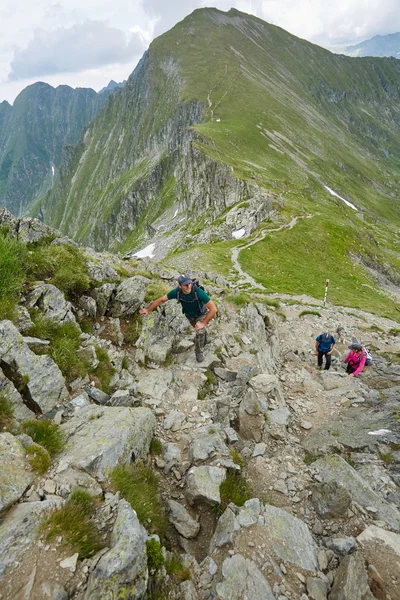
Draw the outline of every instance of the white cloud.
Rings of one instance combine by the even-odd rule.
[[[11,71],[9,75],[9,80],[23,79],[58,73],[75,72],[110,64],[127,62],[146,48],[139,34],[132,34],[128,37],[124,32],[101,21],[87,20],[83,23],[67,28],[61,27],[48,31],[37,29],[33,38],[25,49],[17,50],[11,64]]]

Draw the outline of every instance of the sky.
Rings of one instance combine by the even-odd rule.
[[[232,7],[257,16],[270,23],[278,25],[293,34],[330,49],[337,50],[372,37],[400,31],[400,12],[397,0],[300,0],[173,0],[37,0],[1,0],[0,9],[0,101],[7,100],[11,104],[22,89],[37,81],[44,81],[55,87],[63,83],[75,87],[90,87],[98,91],[112,79],[118,82],[126,80],[153,38],[166,31],[196,8],[214,6],[222,10],[228,10]]]

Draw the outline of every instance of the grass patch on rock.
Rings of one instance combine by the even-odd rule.
[[[299,318],[300,317],[308,315],[311,315],[321,317],[321,315],[319,311],[313,310],[304,310],[299,314]]]
[[[15,317],[15,308],[19,300],[19,294],[23,285],[25,274],[25,265],[28,258],[28,253],[25,245],[11,237],[4,228],[0,232],[0,320],[8,319],[12,321]]]
[[[229,471],[225,480],[220,486],[221,503],[220,504],[220,511],[223,512],[231,501],[233,503],[237,506],[243,506],[246,501],[253,497],[250,486],[244,477],[244,476],[239,473],[233,471]]]
[[[146,551],[149,569],[153,570],[157,570],[163,565],[165,561],[164,556],[162,552],[161,545],[156,539],[153,538],[146,541]]]
[[[176,578],[181,582],[188,580],[191,578],[190,574],[190,570],[184,566],[182,560],[177,554],[173,554],[166,562],[165,566],[167,574]]]
[[[94,555],[102,548],[102,544],[100,540],[100,532],[93,519],[96,505],[94,498],[87,492],[83,490],[77,489],[72,493],[70,497],[64,505],[52,511],[50,515],[42,522],[41,531],[45,533],[45,537],[46,541],[50,542],[59,537],[62,538],[61,545],[70,549],[71,552],[78,553],[80,559],[88,558]]]
[[[99,381],[101,389],[107,394],[111,393],[110,383],[112,378],[116,371],[112,365],[107,351],[106,349],[98,345],[95,350],[97,358],[99,362],[98,366],[90,371]]]
[[[159,298],[165,295],[170,291],[171,287],[162,282],[152,282],[147,286],[144,300],[146,304],[150,303]]]
[[[37,444],[32,444],[26,448],[26,453],[28,457],[28,460],[32,469],[39,474],[42,475],[50,468],[51,464],[51,460],[49,452],[43,447]]]
[[[6,431],[11,431],[15,425],[14,416],[14,408],[12,403],[5,395],[0,395],[0,433]]]
[[[169,524],[163,507],[160,500],[158,486],[158,477],[153,471],[142,464],[128,465],[118,465],[110,472],[110,479],[112,487],[115,492],[119,491],[122,498],[128,501],[137,514],[139,520],[147,530],[153,533],[157,533],[162,538],[166,535],[169,529]]]
[[[30,436],[35,443],[45,448],[52,457],[59,452],[60,452],[64,445],[64,437],[60,426],[47,419],[40,420],[38,419],[29,419],[22,422],[21,429],[24,433]]]
[[[150,443],[150,449],[149,447],[150,454],[155,455],[159,455],[161,454],[163,449],[163,445],[160,439],[153,437]]]

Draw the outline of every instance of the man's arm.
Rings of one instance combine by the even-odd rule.
[[[316,349],[316,354],[320,353],[319,352],[319,343],[320,342],[316,341],[316,347],[315,345]]]
[[[196,331],[206,326],[211,320],[215,315],[217,312],[217,308],[215,304],[211,299],[205,306],[208,310],[208,312],[203,320],[196,323],[195,328]]]
[[[336,344],[337,343],[333,343],[331,347],[329,352],[327,354],[331,355]]]
[[[144,315],[142,316],[147,316],[149,312],[150,312],[161,305],[162,304],[168,301],[168,299],[167,295],[165,295],[161,297],[152,302],[147,308],[143,308],[139,310],[139,314]]]

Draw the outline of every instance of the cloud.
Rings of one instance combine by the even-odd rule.
[[[33,38],[25,49],[17,49],[11,62],[11,71],[8,77],[9,81],[44,76],[57,73],[80,72],[84,70],[98,68],[102,66],[117,63],[126,63],[141,54],[145,48],[144,42],[139,33],[126,35],[122,30],[109,26],[106,22],[86,19],[83,23],[66,28],[62,27],[52,30],[35,29]]]

